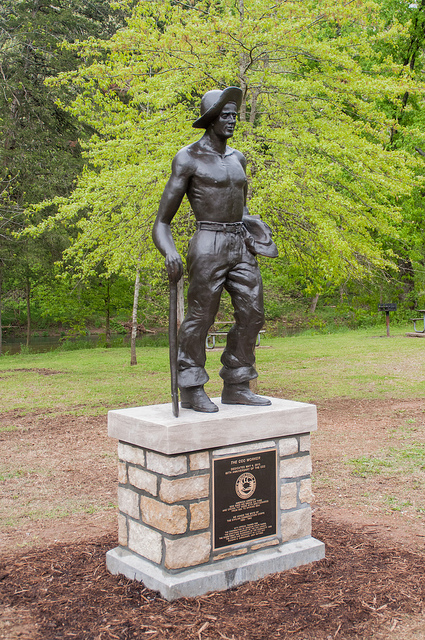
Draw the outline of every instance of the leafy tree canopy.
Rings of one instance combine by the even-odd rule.
[[[319,290],[324,281],[340,282],[351,276],[360,276],[390,263],[393,258],[384,239],[397,237],[400,218],[400,198],[407,197],[420,177],[416,172],[418,159],[388,142],[397,117],[393,110],[383,108],[384,102],[398,105],[407,90],[413,96],[419,91],[414,71],[390,48],[395,36],[409,31],[410,25],[384,15],[378,2],[345,3],[339,0],[270,2],[264,0],[206,1],[153,0],[137,3],[128,24],[107,41],[91,40],[76,47],[82,63],[78,72],[61,73],[60,83],[75,90],[75,99],[65,106],[69,112],[97,131],[84,148],[88,164],[70,198],[55,199],[59,211],[32,231],[36,234],[54,225],[76,226],[78,235],[65,257],[87,275],[102,261],[106,274],[133,269],[140,251],[144,267],[158,265],[158,257],[150,240],[150,230],[174,153],[200,135],[190,126],[198,114],[200,98],[206,90],[238,84],[245,92],[238,127],[232,143],[248,157],[251,213],[259,213],[274,228],[283,260],[310,274],[312,292]],[[176,241],[183,247],[190,229],[187,204],[181,208]],[[374,46],[380,41],[381,54]]]

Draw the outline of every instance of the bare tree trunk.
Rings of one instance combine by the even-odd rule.
[[[179,329],[183,321],[184,317],[184,280],[183,275],[177,283],[177,329]]]
[[[318,293],[317,292],[313,298],[312,298],[309,310],[310,313],[315,313],[316,309],[320,294]]]
[[[408,301],[410,309],[414,309],[417,303],[415,292],[415,275],[413,266],[409,257],[402,257],[399,261],[399,271],[402,284],[402,292],[400,295],[400,301],[404,302]]]
[[[29,277],[27,274],[26,283],[26,299],[27,321],[27,328],[26,345],[28,348],[30,344],[31,326],[31,310],[30,303],[31,287]]]
[[[250,124],[254,125],[257,112],[257,105],[258,97],[260,93],[260,87],[258,87],[258,88],[252,91],[251,104],[250,120]]]
[[[132,312],[132,316],[131,345],[131,358],[130,365],[137,365],[136,347],[137,325],[138,327],[137,315],[139,298],[140,286],[140,266],[138,266],[136,271],[136,275],[134,289],[133,308]]]
[[[111,347],[111,340],[110,317],[110,281],[108,278],[107,283],[107,288],[105,301],[106,321],[106,347],[109,348]]]

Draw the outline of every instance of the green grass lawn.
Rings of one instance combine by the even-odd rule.
[[[286,396],[304,401],[312,401],[325,398],[342,397],[356,398],[415,397],[423,395],[425,388],[425,339],[405,337],[405,332],[411,329],[407,326],[404,332],[400,329],[387,339],[384,328],[381,334],[375,329],[361,330],[325,335],[303,335],[268,342],[274,348],[258,352],[258,365],[261,372],[261,383],[270,395],[279,394],[282,389],[286,392]]]
[[[262,338],[262,346],[256,352],[259,375],[259,391],[265,394],[312,402],[333,397],[367,398],[404,397],[421,397],[425,390],[425,339],[408,338],[404,335],[411,327],[399,328],[387,339],[384,326],[380,332],[375,329],[350,331],[327,335],[310,333],[286,338]],[[61,412],[67,411],[80,414],[100,414],[113,407],[146,405],[170,401],[168,347],[143,347],[138,349],[138,365],[130,366],[130,351],[124,348],[64,351],[36,354],[5,356],[0,357],[0,407],[3,412],[12,410],[29,411],[45,409]],[[219,374],[221,350],[214,350],[207,353],[207,368],[211,378],[206,390],[212,397],[220,395],[221,383]]]

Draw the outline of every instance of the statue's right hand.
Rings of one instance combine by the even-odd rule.
[[[170,282],[178,282],[183,274],[183,265],[182,260],[179,254],[175,253],[176,254],[167,254],[165,260],[165,265],[167,269],[168,275]]]

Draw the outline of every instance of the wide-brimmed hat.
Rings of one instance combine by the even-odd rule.
[[[222,109],[228,102],[235,102],[239,110],[242,100],[242,91],[240,88],[231,86],[223,90],[212,90],[207,92],[203,97],[201,101],[201,117],[194,122],[192,126],[195,128],[207,128],[220,113]]]

